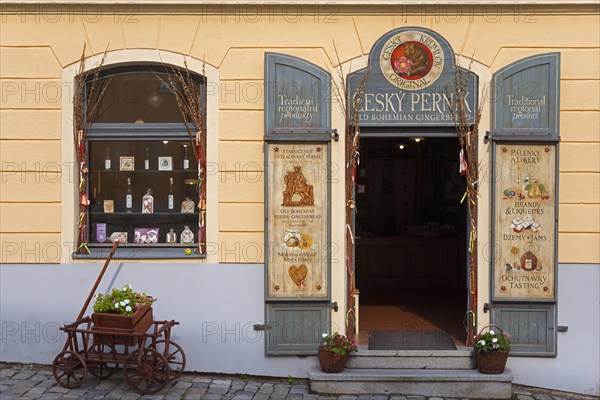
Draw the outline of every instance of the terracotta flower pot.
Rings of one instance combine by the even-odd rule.
[[[349,357],[349,355],[340,356],[328,350],[323,349],[319,349],[318,356],[319,361],[322,371],[330,373],[335,373],[342,372],[344,369]]]
[[[476,353],[476,357],[477,365],[479,372],[485,374],[500,374],[504,372],[507,360],[508,355],[508,351],[481,351]]]

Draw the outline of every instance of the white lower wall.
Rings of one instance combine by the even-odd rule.
[[[513,371],[515,383],[549,388],[571,392],[600,395],[600,265],[566,264],[560,264],[558,274],[558,325],[568,326],[567,333],[557,333],[557,358],[509,357],[508,366]]]
[[[183,347],[187,356],[188,370],[240,374],[306,377],[309,369],[317,364],[316,357],[265,357],[263,332],[253,330],[254,323],[264,323],[264,282],[263,265],[179,264],[128,262],[123,264],[112,262],[98,290],[104,292],[109,286],[120,287],[130,282],[137,291],[146,291],[159,299],[154,307],[155,319],[176,319],[182,324],[175,327],[173,339]],[[0,361],[49,364],[61,350],[66,337],[57,326],[74,321],[103,265],[99,263],[82,262],[75,264],[51,265],[0,265]],[[509,366],[514,374],[515,383],[589,394],[600,394],[600,265],[559,265],[559,293],[558,324],[569,326],[568,333],[558,333],[558,356],[554,358],[509,357]]]
[[[109,267],[97,291],[104,292],[111,284],[118,289],[129,282],[138,291],[145,291],[158,299],[154,306],[154,320],[175,319],[181,323],[173,329],[172,339],[182,346],[187,356],[187,370],[194,371],[260,375],[306,377],[309,369],[318,364],[316,357],[265,357],[263,331],[254,331],[253,324],[264,323],[264,284],[263,265],[248,265],[166,264],[135,262],[113,263]],[[77,264],[49,265],[0,265],[0,318],[1,324],[0,361],[49,364],[62,349],[66,335],[57,328],[65,323],[73,322],[78,314],[101,269],[103,264],[85,262]],[[91,315],[91,307],[85,315]]]

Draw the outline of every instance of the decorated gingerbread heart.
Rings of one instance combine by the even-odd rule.
[[[305,264],[301,264],[300,266],[293,265],[289,267],[288,272],[291,278],[295,284],[299,287],[300,287],[304,284],[304,280],[307,276],[308,270]]]

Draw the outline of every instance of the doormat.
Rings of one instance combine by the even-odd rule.
[[[370,332],[369,347],[370,350],[457,350],[451,337],[446,332],[439,330],[412,330],[386,331],[376,330]]]

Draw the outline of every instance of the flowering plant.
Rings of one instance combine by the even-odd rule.
[[[131,285],[126,285],[121,289],[114,288],[110,294],[97,294],[95,303],[93,308],[94,312],[105,313],[120,314],[130,316],[133,314],[139,309],[147,305],[150,305],[157,300],[145,293],[138,293],[133,290]]]
[[[504,332],[499,328],[496,329],[498,330],[490,329],[486,332],[476,335],[473,347],[477,352],[483,351],[485,352],[490,351],[509,351],[511,346],[510,334]]]
[[[355,342],[349,339],[345,336],[336,332],[330,335],[324,333],[322,336],[323,340],[319,348],[320,349],[327,350],[341,357],[351,352],[358,351],[358,347],[356,346]]]

